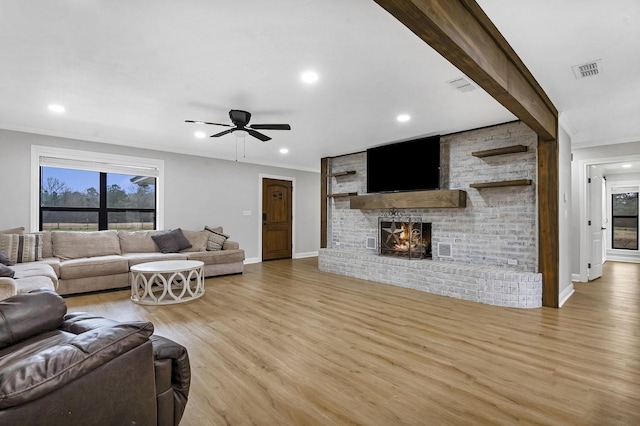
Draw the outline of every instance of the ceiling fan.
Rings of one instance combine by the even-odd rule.
[[[265,130],[291,130],[291,126],[288,124],[254,124],[247,127],[248,124],[251,118],[251,113],[241,110],[229,110],[229,116],[233,124],[233,125],[218,123],[189,120],[184,121],[190,123],[214,125],[229,127],[232,128],[212,135],[209,137],[219,137],[237,131],[245,131],[250,135],[264,142],[270,140],[271,138],[257,131],[256,129]]]

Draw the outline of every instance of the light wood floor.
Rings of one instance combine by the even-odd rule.
[[[128,290],[66,299],[71,311],[85,310],[116,319],[147,320],[154,322],[157,333],[178,341],[189,349],[193,380],[183,425],[366,425],[517,424],[640,425],[640,264],[606,263],[605,278],[586,284],[576,283],[576,292],[562,309],[510,310],[318,272],[316,258],[248,265],[243,275],[207,279],[205,297],[182,305],[147,307],[130,303]]]

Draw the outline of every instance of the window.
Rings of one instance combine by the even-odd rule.
[[[132,230],[155,229],[156,179],[152,177],[68,169],[41,166],[40,198],[40,230],[94,230],[115,229]]]
[[[638,192],[623,192],[612,194],[612,249],[619,249],[638,250]]]
[[[88,231],[112,229],[123,230],[162,229],[162,189],[163,161],[111,155],[36,146],[32,148],[32,181],[37,182],[37,188],[33,185],[32,201],[36,208],[32,215],[32,229],[47,230],[65,230]]]

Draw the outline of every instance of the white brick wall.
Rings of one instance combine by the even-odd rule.
[[[459,209],[402,209],[402,216],[421,217],[423,221],[432,223],[433,261],[393,259],[395,258],[367,257],[366,264],[347,264],[338,273],[442,294],[504,306],[536,307],[541,305],[541,284],[537,268],[538,259],[537,224],[537,135],[523,123],[515,122],[441,137],[441,189],[464,189],[467,193],[467,207]],[[348,198],[329,198],[328,225],[328,250],[321,250],[320,263],[329,271],[340,266],[332,254],[330,263],[326,258],[332,252],[368,255],[374,255],[376,251],[366,250],[366,237],[371,236],[379,238],[378,218],[389,212],[385,210],[350,210]],[[328,193],[356,192],[366,194],[366,153],[362,152],[330,159],[329,173],[356,169],[356,175],[329,178]],[[396,261],[410,262],[409,270],[419,270],[427,265],[452,266],[455,270],[453,274],[437,270],[426,284],[422,276],[403,276]],[[498,278],[474,277],[467,287],[456,276],[463,265],[476,265],[483,268],[484,273],[507,274],[510,278],[504,282]],[[526,145],[529,152],[482,158],[473,157],[470,152],[503,147],[513,145]],[[531,179],[535,184],[528,186],[489,188],[480,190],[468,187],[472,182]],[[437,258],[437,242],[452,243],[452,258]],[[535,277],[535,295],[527,283],[522,292],[519,286],[522,282],[529,283],[530,277]],[[373,269],[371,259],[377,259],[383,270]],[[395,273],[402,277],[402,283],[389,281]],[[387,278],[386,268],[395,271]],[[508,265],[509,260],[517,262],[517,265]],[[514,278],[522,275],[527,279]]]
[[[542,303],[542,277],[540,273],[533,273],[501,270],[493,267],[451,263],[429,260],[409,260],[396,257],[382,257],[377,255],[334,249],[320,249],[319,268],[328,272],[427,292],[440,295],[493,305],[517,308],[539,308]]]
[[[432,238],[434,249],[434,259],[437,259],[437,242],[452,243],[452,258],[439,260],[466,264],[489,265],[516,271],[535,272],[538,264],[537,241],[537,195],[535,183],[537,179],[537,160],[536,155],[537,135],[522,123],[516,122],[447,136],[441,138],[441,180],[443,189],[464,189],[467,193],[467,207],[462,209],[420,209],[402,210],[402,216],[421,217],[423,221],[432,223]],[[378,217],[388,212],[384,210],[350,210],[348,198],[329,199],[328,228],[329,233],[328,247],[367,253],[365,246],[367,235],[379,238]],[[356,169],[355,175],[330,178],[328,188],[330,193],[354,192],[366,194],[366,153],[357,153],[331,159],[329,173]],[[482,158],[473,157],[470,152],[507,146],[516,144],[527,145],[529,152]],[[491,188],[478,190],[468,187],[470,183],[531,178],[535,184],[530,186]],[[516,261],[517,265],[508,265],[509,260]]]

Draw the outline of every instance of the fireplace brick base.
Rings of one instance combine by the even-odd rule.
[[[332,249],[321,249],[319,253],[319,268],[323,271],[371,281],[424,291],[430,293],[493,305],[517,308],[538,308],[542,306],[542,275],[538,273],[513,271],[493,267],[427,260],[413,261],[406,259]]]

